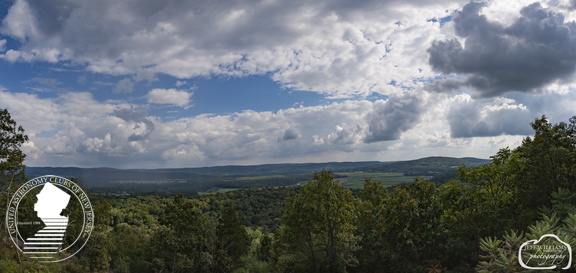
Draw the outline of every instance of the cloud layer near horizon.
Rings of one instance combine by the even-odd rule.
[[[276,1],[272,0],[212,1],[132,1],[15,0],[3,19],[0,28],[0,61],[7,63],[46,63],[57,69],[76,69],[106,76],[123,76],[113,83],[106,83],[115,95],[132,96],[127,99],[96,99],[96,94],[71,90],[65,82],[30,76],[31,93],[0,87],[0,108],[7,108],[33,137],[26,147],[30,162],[36,165],[70,165],[93,166],[101,164],[150,167],[277,162],[352,160],[390,160],[430,155],[489,156],[499,148],[517,145],[523,136],[531,133],[529,123],[544,113],[555,123],[576,114],[571,112],[576,102],[574,74],[576,67],[576,16],[572,2],[495,1],[476,2],[445,0],[432,2],[422,0],[400,1]],[[255,75],[268,77],[285,89],[320,93],[327,99],[324,105],[295,107],[260,112],[247,109],[233,113],[184,116],[186,110],[195,107],[194,88],[184,82],[194,78],[245,77]],[[158,75],[169,75],[179,81],[173,86],[136,90],[139,82],[158,82]],[[157,107],[171,107],[175,117],[155,113]],[[49,96],[38,95],[49,90],[59,90]],[[87,78],[78,77],[77,82],[86,82]]]
[[[141,105],[112,102],[98,102],[88,93],[67,93],[55,98],[40,98],[35,95],[2,91],[0,95],[0,108],[8,107],[16,121],[26,128],[31,140],[24,148],[30,162],[35,166],[58,165],[62,166],[181,167],[243,163],[316,161],[389,160],[400,157],[406,159],[438,154],[460,156],[464,153],[487,157],[494,149],[518,145],[522,134],[531,134],[529,122],[533,120],[525,105],[510,99],[490,99],[475,101],[468,95],[432,98],[429,93],[413,97],[403,96],[373,102],[365,100],[337,102],[322,106],[299,107],[270,112],[247,111],[225,115],[201,115],[170,120],[151,115]],[[564,103],[576,103],[576,96],[559,96],[554,102],[559,108]],[[480,140],[469,138],[476,135],[491,136]],[[505,135],[520,135],[513,138]]]

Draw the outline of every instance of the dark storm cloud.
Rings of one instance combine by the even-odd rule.
[[[451,128],[451,135],[453,138],[484,137],[504,135],[528,135],[532,133],[531,127],[529,123],[534,118],[530,112],[521,108],[512,106],[489,109],[484,108],[484,102],[480,101],[468,101],[470,102],[456,104],[449,112],[448,117],[448,122]]]
[[[128,137],[128,141],[141,141],[147,138],[150,134],[155,128],[155,126],[153,122],[146,118],[147,113],[145,111],[134,109],[120,109],[113,112],[118,117],[128,122],[133,122],[137,123],[134,129],[139,129],[141,125],[138,123],[142,123],[145,127],[142,133],[134,133]]]
[[[372,112],[367,115],[368,129],[364,142],[369,143],[383,141],[396,140],[400,138],[402,133],[414,127],[420,120],[421,114],[424,110],[425,101],[419,96],[412,94],[409,94],[397,97],[392,97],[384,102],[375,102]]]
[[[486,16],[480,14],[481,10],[487,3],[472,3],[466,5],[462,11],[456,13],[453,18],[456,35],[465,39],[464,47],[457,39],[441,41],[434,41],[428,51],[430,55],[429,62],[434,70],[446,74],[463,74],[468,76],[461,80],[450,80],[447,90],[442,88],[446,86],[441,82],[430,87],[438,91],[452,91],[456,86],[472,88],[480,97],[488,97],[497,96],[510,91],[533,92],[544,86],[557,80],[563,80],[574,74],[576,62],[576,22],[565,22],[564,15],[543,9],[539,3],[532,4],[521,9],[519,18],[510,26],[505,26],[498,23],[489,21]]]
[[[293,129],[286,129],[283,137],[282,140],[291,140],[296,139],[300,137],[299,133],[295,130]]]
[[[449,78],[445,78],[447,79],[437,80],[428,85],[428,89],[437,91],[442,92],[452,92],[461,90],[462,86],[462,81],[459,79]]]

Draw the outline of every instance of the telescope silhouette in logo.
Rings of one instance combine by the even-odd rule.
[[[46,183],[43,188],[37,196],[37,201],[33,208],[46,227],[39,231],[32,237],[26,239],[24,245],[24,253],[35,259],[53,259],[58,253],[61,248],[68,223],[68,217],[61,216],[62,210],[67,207],[70,199],[70,195],[51,183]]]

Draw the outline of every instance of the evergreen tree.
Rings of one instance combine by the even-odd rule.
[[[0,263],[15,265],[8,261],[2,259],[7,258],[13,258],[19,262],[21,258],[18,252],[16,252],[14,246],[6,233],[5,220],[7,208],[13,193],[18,189],[17,183],[22,183],[26,180],[24,163],[25,155],[21,148],[24,143],[28,141],[28,137],[24,133],[24,129],[16,124],[7,110],[0,110],[0,205],[0,237]],[[25,200],[22,202],[29,202],[32,200]]]
[[[234,206],[228,205],[223,210],[219,219],[219,223],[216,230],[216,244],[213,255],[214,259],[213,268],[212,272],[230,272],[239,265],[240,257],[246,254],[248,251],[249,242],[245,227],[242,224],[241,218]]]
[[[16,180],[21,181],[25,180],[25,176],[24,172],[25,166],[23,163],[26,156],[21,149],[21,146],[28,141],[28,136],[24,134],[24,130],[22,126],[18,126],[6,109],[0,111],[0,189],[9,185],[12,181]]]

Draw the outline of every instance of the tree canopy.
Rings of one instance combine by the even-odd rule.
[[[24,132],[23,126],[18,126],[6,109],[0,110],[0,187],[17,178],[21,179],[25,179],[24,168],[25,170],[24,160],[26,156],[21,149],[21,146],[28,141],[28,137]]]

